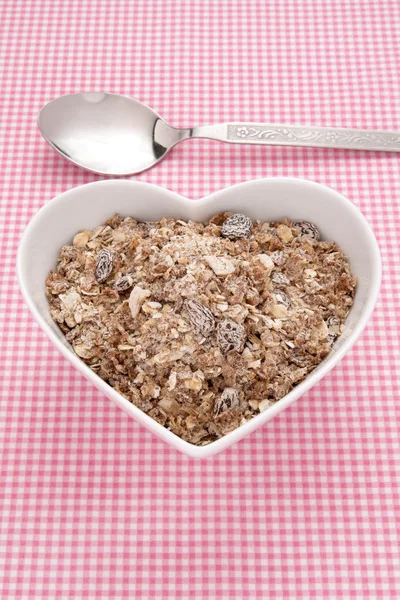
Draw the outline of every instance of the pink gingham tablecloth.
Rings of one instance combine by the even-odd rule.
[[[370,221],[381,247],[384,270],[382,290],[374,316],[356,346],[328,376],[298,402],[254,434],[216,457],[198,463],[169,448],[97,392],[57,351],[37,327],[22,300],[16,281],[15,263],[18,240],[31,216],[55,195],[74,186],[100,178],[69,165],[45,144],[35,124],[40,106],[58,95],[83,90],[104,90],[125,93],[146,102],[176,126],[239,120],[400,129],[400,6],[397,0],[264,1],[199,0],[79,1],[11,0],[1,2],[0,30],[1,179],[1,439],[0,597],[5,599],[130,598],[150,599],[361,598],[400,598],[400,483],[399,239],[400,155],[341,151],[233,146],[205,140],[182,143],[159,166],[137,177],[196,199],[230,184],[265,176],[290,175],[320,181],[348,196]]]

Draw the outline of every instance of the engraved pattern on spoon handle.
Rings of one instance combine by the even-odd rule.
[[[235,143],[276,145],[283,146],[300,146],[333,148],[390,151],[400,152],[400,132],[392,131],[378,131],[344,128],[309,127],[285,125],[277,125],[246,123],[228,123],[226,141]]]

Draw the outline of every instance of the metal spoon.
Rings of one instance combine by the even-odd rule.
[[[162,159],[168,151],[180,141],[191,138],[207,138],[231,143],[288,146],[300,146],[365,150],[400,151],[400,132],[388,131],[372,131],[344,128],[325,128],[238,122],[179,129],[170,126],[151,108],[129,97],[116,94],[90,92],[62,96],[46,104],[39,113],[38,122],[41,132],[50,145],[71,162],[87,170],[101,174],[122,176],[136,174],[152,166]]]

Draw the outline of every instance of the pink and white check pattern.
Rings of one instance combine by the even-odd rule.
[[[339,190],[359,206],[373,227],[381,247],[384,269],[382,293],[371,323],[351,353],[317,387],[259,431],[214,459],[196,462],[167,447],[103,397],[65,361],[36,326],[20,296],[15,276],[15,256],[20,235],[32,215],[55,194],[98,178],[65,162],[44,143],[35,124],[40,106],[57,95],[84,90],[105,90],[125,93],[146,102],[177,126],[238,120],[400,129],[399,90],[400,40],[400,6],[397,0],[302,0],[235,0],[90,0],[11,0],[0,3],[1,88],[1,306],[3,322],[1,350],[1,440],[0,597],[6,599],[129,598],[152,599],[359,598],[394,599],[400,597],[400,421],[399,298],[400,155],[301,149],[234,146],[204,140],[183,143],[157,167],[137,177],[196,199],[224,186],[261,176],[292,175],[316,180]]]

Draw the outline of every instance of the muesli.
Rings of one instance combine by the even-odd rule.
[[[111,386],[151,417],[188,442],[199,445],[208,444],[238,427],[276,402],[302,381],[327,355],[343,328],[345,319],[353,303],[356,283],[346,258],[334,241],[322,241],[315,225],[305,221],[253,222],[245,215],[221,213],[204,223],[165,218],[157,222],[139,222],[131,217],[114,216],[94,230],[77,232],[72,244],[61,249],[56,269],[47,277],[46,286],[51,316],[61,329],[77,355]]]

